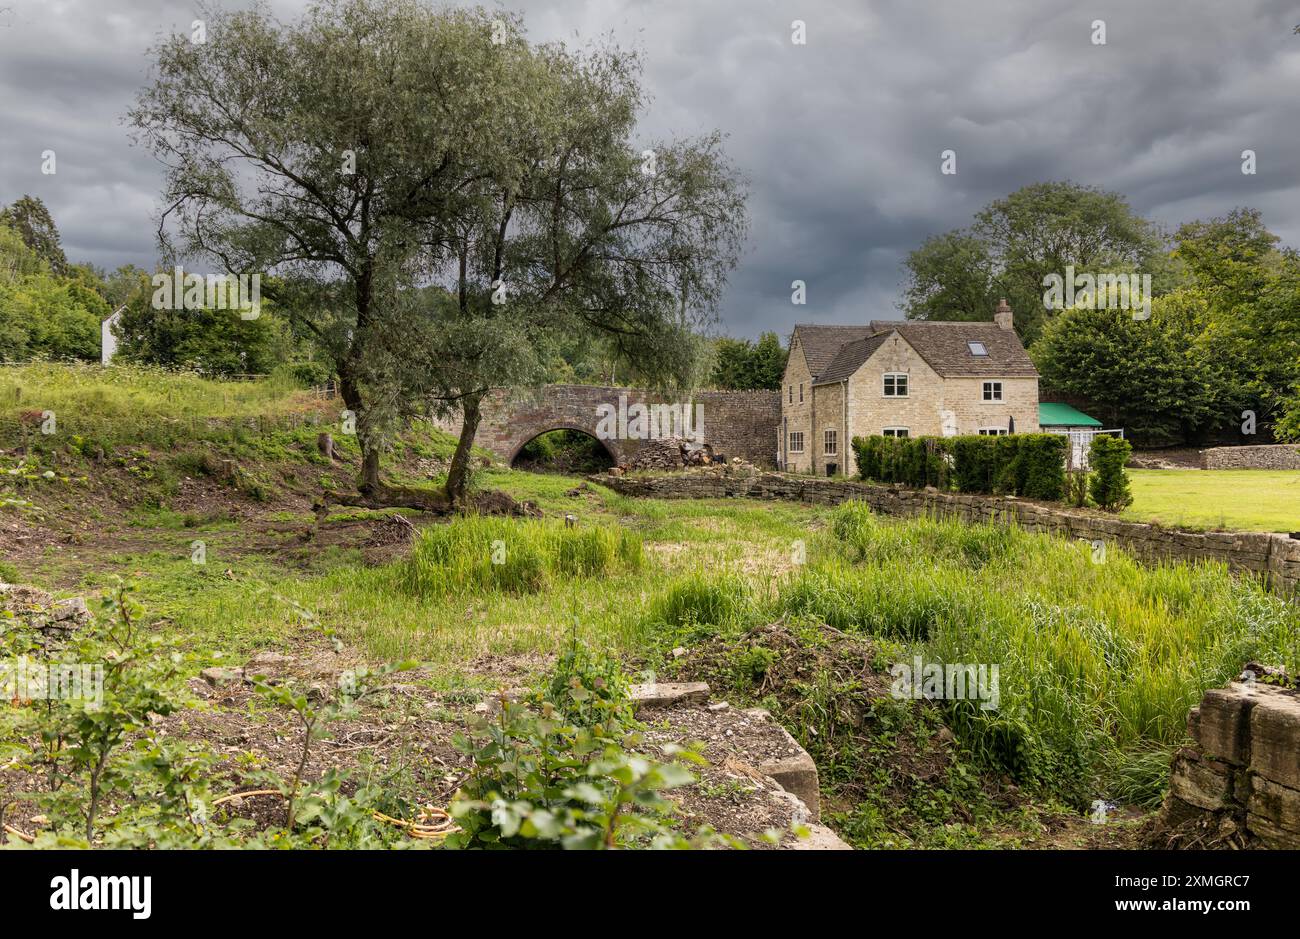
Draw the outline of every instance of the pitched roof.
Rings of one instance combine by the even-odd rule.
[[[1039,426],[1048,426],[1102,427],[1102,422],[1064,403],[1039,402]]]
[[[1036,377],[1038,373],[1015,332],[988,321],[877,321],[870,323],[873,332],[896,330],[933,370],[943,377],[966,376]],[[974,356],[967,344],[973,341],[984,343],[988,355]]]
[[[846,343],[841,347],[825,370],[814,378],[814,385],[841,381],[850,377],[884,342],[890,334],[883,332]]]
[[[844,345],[869,336],[873,331],[870,326],[827,326],[812,324],[797,324],[794,329],[794,334],[798,336],[808,368],[814,382],[819,381],[822,373],[830,364]]]

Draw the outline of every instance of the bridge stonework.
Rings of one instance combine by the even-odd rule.
[[[520,392],[513,396],[503,389],[494,390],[485,398],[475,443],[507,463],[513,460],[524,445],[542,433],[561,429],[578,430],[596,438],[601,404],[618,409],[623,395],[627,404],[687,404],[686,396],[675,398],[632,388],[577,385],[548,385],[535,392]],[[700,406],[702,441],[729,458],[737,456],[762,466],[775,466],[780,418],[780,392],[773,390],[750,391],[698,391],[689,398],[691,406]],[[601,439],[616,464],[632,459],[642,444],[642,439]]]

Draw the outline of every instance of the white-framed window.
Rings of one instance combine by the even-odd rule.
[[[905,427],[887,427],[882,430],[882,435],[888,437],[909,438],[909,429]]]
[[[788,453],[802,453],[804,449],[804,436],[803,432],[790,432],[788,436]]]
[[[1009,430],[1005,427],[991,427],[989,428],[981,428],[977,431],[979,435],[998,436],[1007,435]]]
[[[804,400],[804,383],[799,383],[799,400],[801,404]]]
[[[982,401],[987,402],[999,402],[1003,400],[1003,383],[1000,381],[983,381]]]
[[[837,431],[833,429],[828,429],[824,431],[824,445],[823,449],[824,455],[830,456],[837,455]]]
[[[904,373],[885,373],[883,377],[883,397],[908,397],[908,375]]]

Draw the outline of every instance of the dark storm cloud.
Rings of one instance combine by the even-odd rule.
[[[1031,182],[1067,178],[1124,193],[1136,209],[1168,226],[1252,204],[1289,244],[1300,245],[1300,165],[1295,128],[1300,127],[1300,15],[1294,4],[1261,0],[1159,0],[885,2],[550,0],[519,4],[533,38],[584,42],[606,36],[644,51],[653,103],[643,126],[646,139],[724,130],[733,161],[751,179],[751,238],[724,302],[723,328],[737,336],[787,330],[793,321],[857,322],[896,315],[902,257],[926,237],[963,225],[986,203]],[[104,266],[153,264],[155,202],[162,174],[150,155],[132,146],[121,119],[147,75],[145,51],[161,31],[188,30],[195,7],[166,0],[0,0],[0,76],[0,202],[27,191],[44,197],[60,226],[69,256]],[[940,175],[940,152],[957,151],[958,175]],[[58,152],[58,176],[40,174],[40,153]],[[808,306],[790,305],[790,283],[807,282]],[[1240,152],[1257,151],[1258,175],[1241,175]],[[791,44],[791,21],[806,22],[807,45]],[[1106,46],[1091,43],[1091,22],[1106,21]],[[303,3],[275,2],[276,13],[291,18]]]

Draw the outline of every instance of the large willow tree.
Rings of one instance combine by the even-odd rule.
[[[271,273],[273,298],[332,357],[346,406],[356,413],[364,460],[359,487],[375,499],[391,495],[378,472],[385,443],[409,418],[434,412],[463,414],[463,429],[446,486],[449,500],[462,501],[481,400],[490,387],[520,388],[540,381],[552,347],[579,332],[600,333],[664,387],[688,386],[698,377],[703,351],[694,336],[711,318],[744,236],[743,187],[712,134],[700,140],[634,143],[637,120],[645,105],[638,57],[613,47],[579,51],[527,42],[519,19],[483,10],[437,10],[418,0],[325,0],[292,24],[278,23],[262,5],[244,13],[207,12],[204,42],[187,35],[167,38],[155,49],[156,73],[130,115],[142,138],[168,167],[159,239],[168,255],[206,258],[234,273]]]

